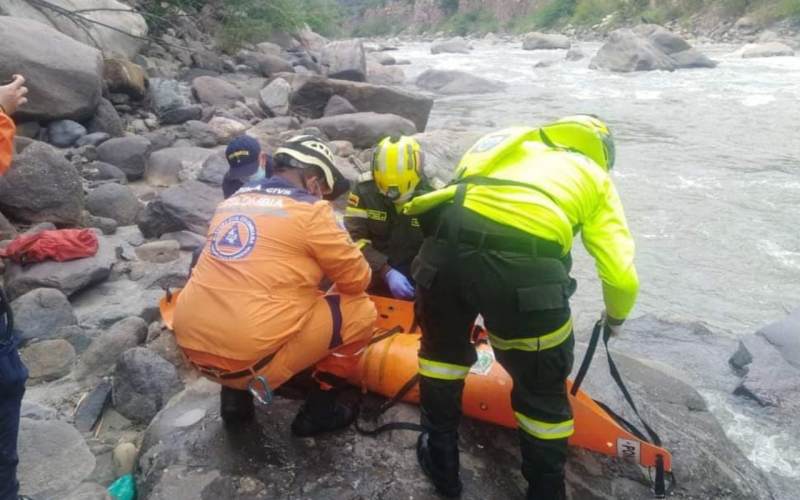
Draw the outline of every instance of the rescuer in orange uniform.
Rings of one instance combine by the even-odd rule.
[[[371,281],[371,270],[356,244],[339,224],[328,201],[347,190],[350,185],[336,169],[330,149],[314,137],[302,136],[292,139],[276,151],[274,177],[248,183],[220,205],[210,225],[208,241],[189,282],[178,298],[174,322],[176,339],[190,363],[210,379],[222,384],[221,413],[226,424],[250,421],[254,414],[253,393],[265,396],[303,370],[316,364],[315,384],[292,425],[293,434],[308,436],[349,426],[359,414],[357,404],[338,402],[337,396],[360,357],[372,333],[376,310],[365,292]],[[316,288],[325,275],[335,283],[335,292],[321,297]]]

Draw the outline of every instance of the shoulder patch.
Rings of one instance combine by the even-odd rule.
[[[371,171],[367,171],[369,172],[364,172],[359,175],[357,179],[358,184],[359,183],[368,182],[373,180],[373,175]]]
[[[348,205],[350,206],[357,207],[360,201],[360,197],[354,193],[350,193],[349,197],[348,198]]]

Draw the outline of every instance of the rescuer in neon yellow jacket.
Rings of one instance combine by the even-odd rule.
[[[452,183],[446,188],[413,199],[405,208],[406,214],[419,217],[426,239],[411,271],[417,285],[417,313],[423,332],[420,360],[422,423],[425,430],[418,443],[419,463],[443,495],[457,497],[461,490],[457,441],[464,381],[477,355],[469,340],[472,324],[478,313],[483,316],[496,357],[514,379],[512,403],[519,425],[523,460],[522,471],[529,484],[528,498],[539,500],[565,500],[564,471],[568,437],[573,433],[573,420],[565,383],[572,368],[574,344],[569,299],[577,287],[570,275],[572,243],[578,232],[594,260],[603,286],[606,328],[616,335],[633,307],[638,293],[638,279],[634,263],[635,248],[617,191],[608,174],[616,159],[613,137],[605,124],[591,115],[569,117],[537,129],[518,127],[495,132],[482,138],[462,159]]]

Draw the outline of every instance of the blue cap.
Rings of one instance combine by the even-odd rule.
[[[230,168],[229,177],[236,179],[241,179],[252,176],[258,171],[259,165],[259,156],[261,152],[261,148],[259,143],[255,138],[245,135],[240,135],[233,139],[229,144],[226,150],[226,157]]]

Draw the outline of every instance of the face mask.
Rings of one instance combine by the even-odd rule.
[[[246,182],[258,182],[266,178],[266,173],[265,169],[259,167],[256,173],[244,179],[242,179]]]

